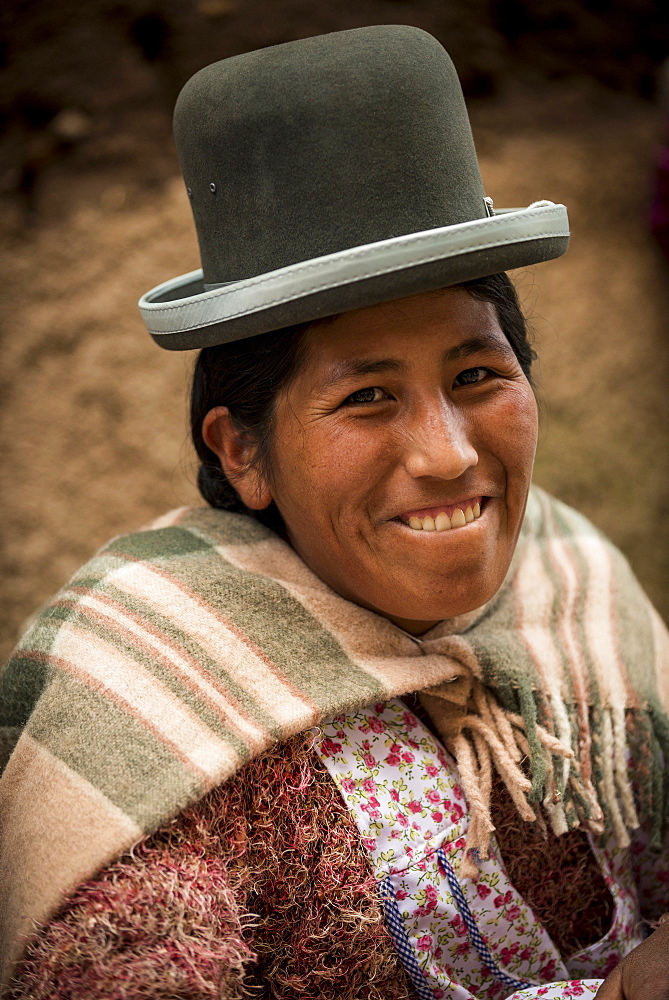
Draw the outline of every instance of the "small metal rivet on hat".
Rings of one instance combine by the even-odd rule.
[[[494,216],[494,212],[493,201],[492,197],[488,196],[484,197],[484,204],[485,202],[487,216],[490,217]]]
[[[212,194],[216,192],[216,185],[213,181],[209,184],[209,188]]]
[[[189,186],[187,189],[187,194],[189,198],[192,198],[192,190]]]

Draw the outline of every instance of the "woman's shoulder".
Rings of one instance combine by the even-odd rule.
[[[133,532],[115,537],[100,549],[91,562],[97,563],[100,559],[129,558],[142,559],[152,562],[162,560],[178,560],[196,553],[214,553],[226,546],[243,546],[274,537],[271,531],[254,518],[239,513],[201,506],[196,507],[184,506],[170,511],[156,518]]]
[[[125,595],[122,603],[145,596],[157,587],[159,576],[167,574],[182,585],[187,583],[195,592],[207,566],[216,566],[230,549],[244,547],[272,536],[272,532],[252,518],[236,513],[205,507],[180,507],[162,515],[134,531],[113,537],[86,561],[54,596],[26,620],[16,653],[34,640],[36,631],[51,630],[75,607],[81,612],[94,596],[112,590],[116,599],[121,599],[120,585]]]
[[[649,602],[626,556],[616,544],[585,514],[533,483],[530,490],[518,548],[521,555],[524,551],[524,543],[531,542],[538,546],[557,564],[563,563],[562,575],[568,571],[567,562],[578,575],[583,585],[590,585],[603,576],[610,576],[615,590],[648,606]]]
[[[543,537],[562,537],[576,540],[580,538],[589,539],[618,551],[612,541],[583,512],[552,494],[543,488],[533,483],[529,492],[524,525],[524,529]]]

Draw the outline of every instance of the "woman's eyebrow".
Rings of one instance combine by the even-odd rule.
[[[457,345],[445,351],[442,356],[443,362],[449,362],[470,356],[483,351],[492,352],[504,357],[513,353],[512,347],[504,337],[491,332],[477,335],[468,338]]]
[[[407,367],[405,363],[396,359],[380,359],[363,360],[345,359],[335,364],[317,386],[317,391],[328,391],[343,382],[373,374],[406,373]],[[506,340],[494,334],[477,334],[465,340],[444,352],[442,356],[442,362],[449,362],[473,355],[482,351],[493,352],[501,356],[508,356],[513,350]]]
[[[400,373],[406,372],[407,367],[402,361],[390,359],[376,359],[362,360],[346,359],[337,363],[317,385],[318,391],[325,391],[334,387],[340,383],[348,380],[366,376],[371,374]]]

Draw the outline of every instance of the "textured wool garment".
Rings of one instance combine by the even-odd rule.
[[[272,997],[278,1000],[364,998],[368,1000],[407,1000],[414,996],[388,934],[365,847],[333,781],[310,748],[313,738],[295,737],[246,765],[237,775],[181,814],[178,820],[147,838],[94,879],[82,885],[44,931],[32,941],[9,997],[13,1000],[87,1000],[122,996],[138,1000],[207,1000],[211,998]]]
[[[113,541],[82,569],[36,620],[0,678],[4,744],[12,753],[0,783],[0,861],[4,896],[0,931],[6,972],[21,950],[20,935],[55,912],[67,894],[134,843],[232,776],[250,758],[329,717],[414,690],[431,689],[424,702],[457,761],[472,814],[468,847],[471,875],[476,876],[475,854],[486,855],[491,773],[497,771],[524,820],[543,811],[556,835],[579,826],[597,833],[609,829],[623,845],[638,822],[624,758],[631,751],[639,786],[640,820],[658,845],[668,810],[660,752],[669,755],[669,729],[666,713],[669,658],[667,634],[620,554],[581,516],[535,489],[530,497],[520,542],[505,583],[491,603],[477,612],[436,626],[418,644],[388,621],[339,597],[311,572],[287,544],[249,517],[210,510],[178,511],[142,532]]]

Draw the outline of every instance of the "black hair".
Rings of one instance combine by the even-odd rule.
[[[222,470],[218,457],[206,446],[202,434],[202,424],[207,413],[216,406],[226,406],[239,432],[256,446],[254,463],[271,482],[271,447],[276,398],[283,388],[289,385],[299,369],[304,355],[304,334],[312,323],[305,323],[230,343],[202,349],[194,369],[191,398],[191,429],[193,442],[199,459],[198,486],[203,497],[212,507],[245,513],[254,516],[275,530],[281,530],[282,520],[274,504],[262,511],[250,511],[241,501],[233,485]],[[525,375],[531,383],[531,365],[536,356],[528,339],[527,325],[518,301],[517,293],[506,272],[470,281],[459,285],[477,300],[489,302],[495,307],[501,328],[510,344]]]

